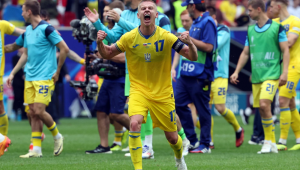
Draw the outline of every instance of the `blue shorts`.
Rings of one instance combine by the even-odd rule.
[[[126,101],[127,97],[125,96],[124,95],[124,91],[125,83],[115,82],[104,80],[100,90],[95,108],[96,111],[104,112],[107,114],[114,113],[119,114],[123,114],[124,112],[124,108]]]

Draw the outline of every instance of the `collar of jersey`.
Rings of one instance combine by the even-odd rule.
[[[285,21],[290,18],[291,15],[289,15],[286,19],[282,20],[280,20],[280,24],[281,23]]]
[[[259,32],[262,33],[260,32],[265,32],[267,29],[268,31],[268,29],[271,25],[272,24],[272,20],[270,18],[265,24],[264,26],[260,27],[259,27],[257,23],[255,26],[255,31]]]
[[[41,21],[40,22],[34,29],[32,26],[33,31],[34,30],[39,26],[45,24],[49,24],[49,23],[43,20]]]
[[[201,15],[196,19],[192,22],[197,23],[199,22],[206,17],[209,16],[209,12],[206,12],[202,14],[202,17]]]
[[[147,38],[144,36],[140,30],[140,27],[138,27],[138,31],[141,36],[146,39],[148,39],[152,37],[155,33],[157,29],[157,26],[155,26],[155,29],[151,35]]]
[[[130,11],[135,12],[139,9],[138,8],[134,9],[130,8]]]

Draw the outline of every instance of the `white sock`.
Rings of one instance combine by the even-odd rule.
[[[123,132],[126,132],[127,130],[124,126],[123,128]]]
[[[0,143],[4,141],[5,140],[5,136],[3,136],[0,132]]]
[[[281,139],[280,137],[279,142],[280,143],[284,145],[286,145],[287,141],[286,139]]]
[[[56,140],[62,138],[62,136],[59,132],[55,137],[54,135],[54,140]]]
[[[41,152],[41,147],[37,146],[35,146],[33,147],[33,151],[35,151],[35,152],[40,154]]]
[[[242,131],[242,130],[241,126],[236,132],[238,132],[238,133]]]
[[[153,135],[146,135],[145,138],[145,144],[143,145],[146,145],[150,148],[152,149],[153,148],[152,145],[152,141],[153,137],[152,139]]]
[[[297,138],[296,141],[297,144],[300,144],[300,138]]]
[[[120,146],[123,144],[120,142],[113,141],[115,142],[112,142]]]

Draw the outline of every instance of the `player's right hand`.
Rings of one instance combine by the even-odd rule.
[[[284,73],[280,76],[279,81],[279,87],[285,85],[287,82],[287,74]]]
[[[10,74],[6,82],[7,82],[8,87],[10,88],[12,85],[12,80],[13,82],[14,75]]]
[[[176,71],[177,70],[173,69],[171,71],[172,80],[175,82],[176,82]]]
[[[101,42],[106,38],[107,34],[103,31],[99,30],[97,34],[97,42]]]
[[[84,10],[85,16],[93,23],[94,23],[99,19],[99,15],[97,11],[94,9],[92,10],[96,13],[94,14],[87,6]]]
[[[232,84],[236,84],[240,81],[238,79],[237,81],[238,77],[238,73],[236,73],[234,72],[230,77],[230,81]]]

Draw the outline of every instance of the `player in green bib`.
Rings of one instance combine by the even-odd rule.
[[[279,24],[269,19],[265,13],[265,5],[263,0],[253,0],[249,2],[248,8],[249,10],[249,16],[258,23],[248,27],[248,33],[244,49],[240,57],[235,71],[230,78],[232,84],[238,84],[238,74],[247,62],[250,56],[251,62],[252,79],[253,103],[254,101],[253,108],[259,108],[265,136],[264,143],[261,150],[257,153],[278,153],[275,138],[275,127],[273,123],[271,111],[271,104],[278,87],[286,84],[289,60],[289,51],[286,34],[284,28]],[[281,69],[281,60],[283,56],[283,69]]]

